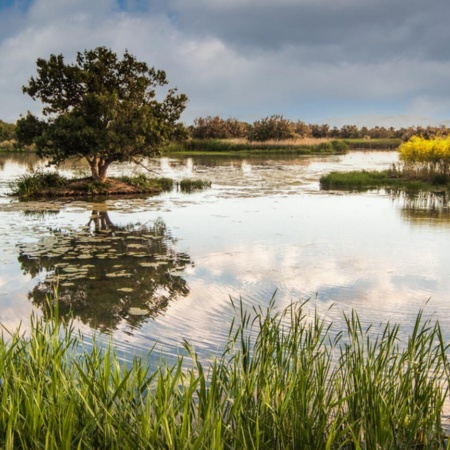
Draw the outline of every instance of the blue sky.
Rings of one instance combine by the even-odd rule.
[[[77,52],[105,45],[120,54],[126,49],[150,65],[166,71],[170,84],[188,95],[190,101],[182,119],[189,124],[198,116],[218,115],[224,118],[233,117],[250,122],[275,113],[310,123],[402,126],[450,123],[450,28],[447,23],[450,16],[450,3],[445,0],[62,0],[0,0],[0,119],[13,122],[28,110],[38,114],[42,106],[21,93],[21,88],[35,72],[36,58],[62,53],[67,61],[73,60]]]

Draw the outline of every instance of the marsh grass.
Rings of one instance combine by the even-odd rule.
[[[384,188],[414,192],[433,189],[436,184],[427,183],[416,179],[409,179],[404,177],[402,173],[394,168],[389,170],[379,171],[368,171],[332,172],[320,178],[320,185],[322,189],[366,190]]]
[[[34,173],[21,175],[18,179],[10,183],[10,188],[12,191],[13,195],[17,195],[24,198],[33,196],[42,191],[45,191],[56,187],[65,186],[68,182],[67,178],[56,172],[35,171]]]
[[[174,182],[172,179],[165,177],[148,177],[144,174],[140,174],[135,176],[120,176],[119,180],[133,186],[151,191],[157,189],[163,191],[169,191],[173,190]]]
[[[150,370],[144,358],[136,358],[128,365],[119,360],[111,344],[103,349],[95,342],[87,349],[71,323],[61,323],[58,318],[58,304],[50,309],[50,318],[32,317],[30,334],[4,331],[0,346],[0,447],[7,449],[183,449],[445,449],[441,417],[443,403],[448,394],[449,363],[439,324],[424,319],[420,311],[412,332],[406,342],[400,342],[399,326],[388,324],[377,329],[363,327],[356,313],[345,317],[346,329],[339,334],[316,312],[311,315],[304,304],[294,304],[278,312],[273,300],[267,309],[244,310],[242,303],[234,304],[235,314],[222,354],[209,362],[203,363],[192,346],[185,342],[188,357],[181,357],[172,365],[162,362],[156,370]]]
[[[208,188],[211,187],[211,182],[198,179],[184,179],[179,182],[179,187],[181,192],[191,193],[197,190],[203,190]]]
[[[270,140],[262,142],[249,141],[245,139],[192,139],[183,143],[172,144],[167,150],[169,153],[186,152],[226,153],[241,152],[261,152],[265,153],[276,152],[284,152],[302,155],[317,154],[326,154],[343,153],[348,149],[348,145],[339,140],[325,139],[303,138],[305,139],[277,140]]]
[[[353,150],[361,149],[364,150],[396,150],[403,143],[402,139],[398,138],[377,138],[373,139],[355,138],[346,138],[342,140],[347,144],[348,144],[350,149]]]

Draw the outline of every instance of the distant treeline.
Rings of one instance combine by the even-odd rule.
[[[7,123],[1,120],[0,121],[0,142],[7,141],[15,139],[15,125],[13,124]]]
[[[383,127],[377,126],[370,128],[364,126],[359,128],[355,125],[345,125],[340,128],[326,124],[308,124],[300,120],[295,121],[285,118],[281,115],[273,115],[250,123],[244,122],[234,118],[223,119],[217,116],[200,117],[194,120],[194,124],[186,127],[186,133],[181,133],[195,139],[245,139],[252,142],[262,142],[272,140],[282,140],[312,138],[349,139],[398,139],[405,141],[414,135],[420,136],[428,139],[438,136],[442,137],[450,135],[450,128],[443,125],[438,127],[432,126],[413,126],[406,128]],[[16,145],[15,132],[15,125],[0,120],[0,149],[14,149]]]
[[[331,126],[327,124],[308,124],[300,120],[294,121],[285,118],[281,115],[273,115],[256,121],[252,124],[240,121],[234,118],[223,119],[217,116],[200,117],[194,120],[194,124],[188,128],[190,136],[197,139],[223,139],[244,138],[250,141],[282,140],[304,138],[358,139],[400,139],[405,141],[414,135],[419,135],[425,138],[429,138],[437,136],[446,136],[450,134],[450,129],[443,125],[436,127],[429,126],[424,128],[420,126],[404,128],[388,128],[377,126],[370,128],[364,126],[359,128],[355,125],[345,125],[340,128]]]

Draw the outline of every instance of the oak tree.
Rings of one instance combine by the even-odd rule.
[[[67,64],[62,55],[51,55],[48,60],[37,59],[37,76],[32,78],[22,90],[34,99],[40,99],[44,105],[43,120],[29,113],[17,122],[16,134],[21,142],[26,144],[35,143],[39,156],[50,158],[50,164],[57,164],[71,157],[86,158],[90,166],[93,179],[102,181],[106,179],[107,171],[111,163],[138,160],[142,158],[155,156],[171,139],[185,135],[184,127],[179,120],[187,102],[187,95],[177,93],[176,88],[168,89],[159,101],[159,89],[168,84],[165,72],[151,68],[126,51],[120,60],[113,51],[104,47],[99,47],[93,50],[78,52],[75,63]]]

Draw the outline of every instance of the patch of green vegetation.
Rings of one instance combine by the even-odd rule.
[[[189,193],[198,190],[202,190],[211,187],[211,182],[197,179],[184,179],[180,181],[179,186],[181,191],[184,192]]]
[[[284,448],[331,449],[380,448],[384,449],[443,448],[445,435],[441,420],[442,409],[449,390],[449,374],[448,345],[444,343],[439,324],[423,319],[422,311],[418,314],[412,331],[405,342],[400,342],[400,326],[390,324],[364,328],[355,312],[345,317],[343,333],[338,333],[317,312],[311,316],[303,304],[294,304],[277,313],[273,300],[268,309],[256,308],[250,313],[241,305],[235,305],[236,317],[232,322],[223,354],[208,363],[201,362],[194,348],[188,343],[184,344],[189,357],[181,357],[172,365],[162,362],[158,368],[150,370],[145,359],[137,357],[127,366],[110,345],[103,350],[95,340],[87,349],[70,322],[64,325],[59,318],[58,304],[50,308],[49,317],[39,318],[32,316],[28,335],[20,331],[4,333],[0,340],[0,447],[10,449],[44,448],[49,449],[73,448],[144,449],[175,448],[280,449]]]
[[[23,198],[31,197],[40,193],[40,192],[67,185],[68,179],[56,172],[49,172],[37,171],[31,174],[21,175],[18,179],[11,182],[10,185],[13,195],[17,195]]]
[[[332,172],[320,178],[320,185],[322,189],[362,190],[366,190],[382,188],[388,188],[408,191],[433,190],[437,185],[418,180],[410,180],[402,178],[401,173],[394,170],[376,171],[364,171],[338,172]],[[445,185],[446,189],[449,186]]]
[[[93,180],[92,181],[86,184],[83,188],[85,190],[90,194],[96,194],[98,195],[103,193],[107,191],[111,188],[111,184],[109,181]]]
[[[204,153],[215,153],[226,154],[238,152],[265,153],[275,152],[292,153],[300,155],[325,154],[343,153],[348,149],[348,145],[344,142],[340,140],[336,140],[314,144],[302,144],[295,141],[289,142],[290,141],[250,142],[240,140],[236,141],[231,139],[192,139],[188,141],[170,144],[167,148],[167,153],[193,153],[197,154]]]
[[[347,138],[342,140],[348,145],[351,150],[361,149],[368,150],[396,150],[400,146],[403,141],[399,138],[377,138],[373,139],[355,138]]]
[[[144,174],[140,174],[135,176],[122,176],[117,179],[131,186],[133,186],[149,192],[162,191],[169,191],[173,190],[174,182],[172,179],[164,177],[156,178],[149,178]]]

